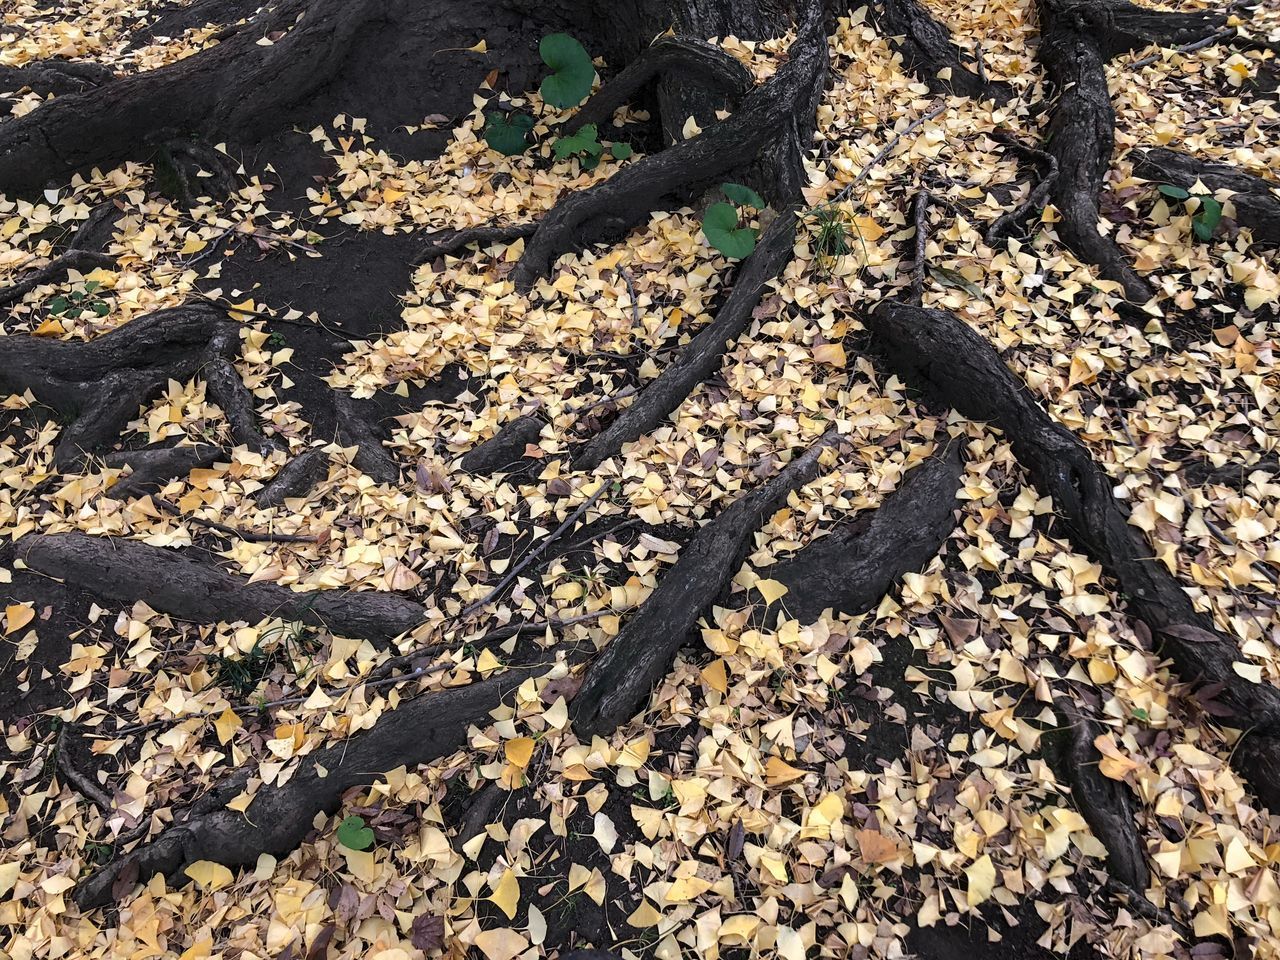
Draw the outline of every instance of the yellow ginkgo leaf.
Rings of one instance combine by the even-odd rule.
[[[26,626],[34,619],[35,613],[34,608],[28,604],[14,604],[6,606],[6,634],[12,634]]]
[[[967,900],[969,906],[975,906],[983,902],[990,897],[994,888],[996,877],[996,871],[989,855],[985,854],[964,870],[968,881]]]
[[[756,588],[764,597],[767,604],[772,604],[788,593],[789,587],[782,582],[770,579],[763,579],[756,582]]]
[[[512,960],[529,948],[529,942],[523,935],[509,928],[482,931],[475,938],[474,945],[482,951],[488,960]]]
[[[218,890],[230,884],[234,878],[230,870],[221,864],[206,860],[199,860],[186,867],[184,873],[202,889],[208,891]]]
[[[492,895],[488,899],[492,902],[507,915],[508,919],[514,919],[517,910],[520,897],[520,887],[513,870],[507,869],[503,873]]]
[[[220,744],[226,745],[234,735],[235,731],[241,727],[242,723],[241,718],[228,706],[214,722],[215,731]]]
[[[805,771],[794,767],[777,757],[771,757],[768,761],[765,768],[766,780],[771,785],[782,785],[800,779],[805,775]]]
[[[504,742],[504,753],[508,762],[522,769],[526,767],[531,760],[535,744],[533,739],[528,737],[518,737]]]

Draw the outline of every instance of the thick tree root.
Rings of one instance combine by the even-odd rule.
[[[719,46],[697,38],[664,36],[658,38],[634,61],[601,87],[564,126],[565,133],[571,134],[587,124],[602,124],[611,119],[617,109],[631,100],[655,77],[676,74],[683,80],[691,78],[708,97],[707,106],[734,107],[754,82],[751,72],[736,58],[724,52]],[[683,112],[683,116],[693,115],[701,121],[713,115],[708,108],[694,113]],[[676,138],[668,123],[668,139],[673,142]],[[664,109],[663,119],[675,122]]]
[[[289,461],[256,495],[255,502],[259,507],[268,508],[281,506],[289,499],[304,496],[328,475],[330,461],[328,455],[318,448],[311,448]]]
[[[400,478],[400,466],[386,449],[370,424],[357,410],[355,401],[345,394],[334,391],[333,401],[336,424],[336,438],[343,446],[355,446],[357,451],[353,460],[354,464],[367,475],[380,483],[389,484],[397,483]]]
[[[189,475],[193,469],[207,468],[226,455],[221,448],[208,444],[197,444],[112,453],[103,458],[107,467],[115,469],[131,468],[131,472],[108,489],[105,495],[113,499],[123,501],[156,493],[172,480]]]
[[[537,443],[544,424],[540,418],[534,415],[526,415],[513,420],[505,426],[493,437],[477,445],[461,458],[462,469],[471,474],[487,475],[507,469],[523,460],[528,445]]]
[[[191,808],[184,819],[165,830],[157,839],[123,855],[80,884],[75,898],[83,910],[113,902],[113,889],[119,881],[126,889],[159,873],[178,883],[186,866],[200,860],[210,860],[234,867],[254,864],[262,852],[283,855],[300,844],[311,830],[316,813],[334,813],[347,789],[372,782],[381,773],[402,765],[417,766],[446,756],[466,745],[468,728],[480,722],[526,679],[543,674],[550,663],[516,668],[491,679],[409,700],[381,717],[373,728],[302,758],[298,769],[284,786],[263,786],[243,814],[226,808],[226,804],[245,789],[253,769],[245,769],[232,774]]]
[[[193,132],[211,144],[269,130],[288,122],[289,111],[338,74],[354,36],[361,27],[387,16],[382,0],[280,0],[222,43],[170,65],[113,81],[88,91],[60,96],[26,115],[0,125],[0,193],[32,193],[51,181],[65,181],[75,172],[96,165],[105,167],[150,153],[151,135],[161,131]],[[258,44],[265,36],[282,33],[271,45]]]
[[[907,69],[936,94],[953,94],[982,99],[991,98],[1002,104],[1011,98],[1012,90],[1008,84],[988,81],[982,68],[979,54],[977,73],[966,65],[962,51],[952,43],[948,29],[936,20],[927,7],[918,0],[875,0],[868,8],[875,26],[899,52]]]
[[[1236,641],[1216,630],[1211,620],[1196,610],[1187,592],[1158,560],[1139,530],[1128,523],[1128,512],[1112,493],[1112,483],[1072,433],[1052,420],[985,340],[952,314],[886,301],[867,321],[897,374],[910,384],[932,392],[966,416],[1001,428],[1041,492],[1049,495],[1075,543],[1094,558],[1116,582],[1132,614],[1147,625],[1160,648],[1186,683],[1222,685],[1216,699],[1235,714],[1239,728],[1250,730],[1243,749],[1234,751],[1231,762],[1253,783],[1255,792],[1269,804],[1280,799],[1280,767],[1257,762],[1280,749],[1268,742],[1280,734],[1280,691],[1268,683],[1250,683],[1232,669],[1240,657]]]
[[[770,224],[757,247],[743,266],[731,293],[714,320],[691,341],[677,360],[662,371],[617,418],[574,458],[574,469],[590,470],[619,453],[624,445],[651,431],[686,399],[694,388],[719,368],[725,350],[746,328],[765,288],[783,269],[792,256],[797,220],[794,209],[787,209]]]
[[[741,564],[754,534],[768,517],[785,502],[791,492],[811,481],[817,475],[822,451],[839,441],[836,435],[828,434],[791,462],[774,478],[736,500],[710,523],[702,527],[681,552],[677,562],[639,610],[591,666],[569,708],[574,728],[580,738],[607,734],[636,715],[669,666],[695,624],[724,591]]]
[[[822,89],[827,63],[827,44],[820,4],[809,4],[787,61],[771,79],[749,91],[733,114],[692,138],[623,168],[609,180],[563,199],[542,220],[511,275],[518,289],[526,291],[548,274],[555,259],[576,246],[614,240],[678,192],[705,189],[733,170],[748,167],[758,156],[766,170],[772,200],[785,208],[802,202],[801,186],[807,182],[799,150],[812,134],[816,101]]]
[[[197,140],[175,139],[160,144],[155,151],[155,162],[158,182],[162,192],[188,209],[204,200],[222,200],[236,190],[236,164],[228,156]]]
[[[1063,725],[1042,735],[1045,757],[1058,779],[1070,787],[1072,799],[1094,835],[1108,851],[1107,868],[1109,874],[1140,897],[1151,881],[1144,850],[1137,831],[1130,791],[1123,783],[1104,776],[1098,767],[1101,757],[1094,740],[1105,732],[1101,725],[1083,713],[1069,696],[1060,696],[1054,700],[1054,710]]]
[[[1115,115],[1106,83],[1103,27],[1097,22],[1110,7],[1098,2],[1073,3],[1069,0],[1040,0],[1042,37],[1039,54],[1049,78],[1059,91],[1059,101],[1051,113],[1045,150],[1055,158],[1059,172],[1049,193],[1062,218],[1056,227],[1064,243],[1085,262],[1096,266],[1104,278],[1121,283],[1128,300],[1143,304],[1153,297],[1153,289],[1131,266],[1112,238],[1099,233],[1100,195],[1114,148]]]
[[[114,73],[104,65],[89,61],[75,61],[63,59],[49,59],[29,63],[20,67],[0,66],[0,92],[17,93],[28,90],[42,97],[59,96],[91,90],[116,80]]]
[[[874,607],[903,574],[921,570],[934,558],[955,527],[956,495],[962,485],[963,469],[962,443],[953,440],[943,451],[911,470],[900,486],[865,522],[848,524],[800,549],[793,557],[767,569],[768,577],[786,584],[790,590],[780,602],[787,615],[805,624],[815,621],[827,610],[856,616]]]
[[[1231,190],[1236,222],[1252,231],[1255,240],[1275,244],[1280,243],[1280,183],[1244,172],[1228,164],[1206,162],[1180,152],[1162,148],[1142,150],[1134,155],[1134,171],[1136,175],[1157,184],[1171,184],[1189,190],[1198,180],[1212,191]]]
[[[89,342],[67,342],[20,336],[0,338],[0,394],[20,394],[30,390],[36,400],[69,419],[55,450],[54,464],[64,469],[79,464],[85,456],[112,444],[142,406],[163,389],[170,379],[184,381],[208,368],[210,394],[226,412],[236,438],[264,451],[276,445],[262,436],[256,424],[251,397],[229,361],[239,349],[238,329],[218,310],[200,303],[151,313]]]
[[[133,540],[99,538],[76,533],[26,536],[16,544],[17,554],[34,570],[69,582],[104,599],[128,604],[142,599],[154,609],[188,622],[205,623],[246,621],[252,623],[274,617],[325,628],[335,635],[365,639],[382,646],[419,625],[426,618],[421,605],[400,595],[373,592],[331,591],[298,592],[273,583],[251,582],[210,565],[185,558],[181,554]]]

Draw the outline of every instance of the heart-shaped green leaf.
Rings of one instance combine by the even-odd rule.
[[[703,233],[710,245],[726,256],[733,259],[741,259],[749,256],[755,247],[758,232],[752,227],[738,227],[738,212],[732,204],[723,202],[713,204],[707,210],[703,219]]]
[[[553,152],[558,159],[564,159],[576,155],[584,155],[598,158],[603,151],[603,146],[597,141],[597,127],[593,124],[586,124],[573,135],[558,138],[553,145]]]
[[[366,850],[373,845],[375,839],[373,830],[367,827],[364,819],[359,816],[351,816],[344,819],[339,825],[336,832],[336,836],[339,843],[351,850],[360,851]]]
[[[540,43],[539,50],[542,59],[554,72],[543,80],[540,89],[543,99],[553,107],[564,108],[576,106],[582,102],[590,92],[596,71],[591,58],[580,42],[567,34],[558,33],[545,36]]]
[[[1183,200],[1187,199],[1190,195],[1187,190],[1173,185],[1163,184],[1158,187],[1159,192],[1164,195],[1174,199]]]
[[[528,147],[527,135],[535,125],[533,118],[524,113],[506,113],[499,111],[490,111],[487,115],[483,134],[486,141],[490,147],[507,156],[513,156],[523,153]]]
[[[746,186],[741,184],[727,182],[721,185],[721,190],[729,200],[739,205],[751,207],[758,210],[763,210],[767,205],[765,201],[757,192]]]
[[[610,154],[617,160],[622,161],[630,158],[633,154],[633,149],[629,144],[622,142],[615,142],[610,145]]]

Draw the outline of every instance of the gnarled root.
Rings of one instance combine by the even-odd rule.
[[[537,280],[547,275],[555,259],[575,246],[615,239],[679,191],[705,189],[730,171],[746,167],[758,156],[767,171],[773,199],[785,207],[801,202],[800,186],[806,182],[799,150],[812,134],[815,103],[825,78],[827,45],[820,4],[809,4],[788,61],[768,81],[750,90],[732,115],[691,138],[624,168],[607,181],[563,199],[542,220],[511,275],[518,289],[528,291]]]
[[[34,570],[66,581],[105,599],[129,604],[142,599],[155,609],[185,621],[200,623],[258,621],[274,617],[322,627],[339,636],[364,638],[382,646],[420,624],[424,618],[423,606],[397,594],[327,590],[301,593],[272,583],[251,582],[208,564],[190,560],[178,553],[130,539],[107,539],[76,533],[25,536],[16,546],[17,554]]]
[[[919,0],[875,0],[869,8],[874,25],[902,55],[904,65],[935,93],[952,93],[975,98],[990,98],[1002,103],[1010,99],[1012,91],[1008,84],[988,81],[981,65],[980,53],[976,61],[977,73],[967,66],[962,52],[951,40],[950,33]],[[941,75],[946,71],[950,71],[945,80]]]
[[[636,714],[660,678],[664,675],[695,623],[722,593],[741,564],[752,538],[767,517],[780,507],[792,491],[811,481],[817,475],[821,453],[839,440],[835,434],[828,434],[791,462],[776,477],[739,498],[710,523],[702,527],[681,552],[678,561],[640,609],[592,665],[569,710],[578,736],[606,735]]]
[[[1059,173],[1058,162],[1054,154],[1028,147],[1012,138],[996,137],[999,141],[1014,151],[1043,167],[1042,177],[1031,190],[1025,200],[1014,209],[1005,213],[990,225],[985,235],[987,245],[993,245],[1017,229],[1032,212],[1045,206],[1056,184]]]
[[[1097,560],[1127,599],[1129,611],[1146,625],[1185,683],[1222,684],[1217,699],[1237,715],[1240,728],[1250,727],[1249,741],[1280,735],[1280,691],[1270,684],[1244,681],[1232,667],[1241,658],[1236,641],[1217,631],[1209,619],[1196,611],[1186,591],[1158,560],[1139,530],[1128,523],[1127,509],[1112,495],[1112,484],[1077,438],[1049,416],[988,343],[954,315],[887,300],[868,320],[896,373],[913,386],[935,393],[965,416],[1000,427],[1041,492],[1051,497],[1074,542]],[[1232,764],[1253,783],[1258,796],[1280,800],[1277,767],[1258,763],[1277,749],[1261,742],[1233,753]]]
[[[586,124],[601,124],[610,119],[616,110],[636,96],[653,78],[677,74],[681,80],[694,79],[714,106],[733,108],[754,83],[751,73],[738,59],[726,53],[718,46],[697,38],[664,36],[658,38],[635,60],[600,88],[564,126],[565,133],[573,133]],[[668,120],[668,139],[674,143],[679,131],[670,128],[676,121],[664,111],[664,120]],[[702,121],[712,114],[705,110],[694,114]]]
[[[782,603],[787,615],[805,624],[815,621],[826,609],[855,616],[874,607],[903,574],[923,569],[936,555],[955,527],[956,495],[962,485],[963,469],[962,443],[953,440],[940,452],[910,471],[898,489],[864,523],[849,523],[806,546],[789,559],[768,568],[768,576],[789,586]]]
[[[290,110],[331,79],[342,67],[352,39],[361,27],[385,16],[383,3],[372,0],[280,0],[222,43],[173,64],[108,83],[88,91],[60,96],[26,115],[0,125],[0,193],[32,193],[49,181],[64,181],[75,172],[95,165],[106,166],[147,154],[153,135],[162,131],[193,132],[210,144],[270,129],[286,121]],[[258,45],[263,36],[284,33],[272,45]]]
[[[197,444],[111,453],[104,457],[106,466],[115,469],[131,468],[129,475],[117,481],[106,493],[110,498],[123,501],[155,493],[176,478],[188,476],[192,470],[209,467],[225,454],[221,448],[208,444]]]
[[[1229,164],[1206,162],[1186,154],[1163,148],[1141,150],[1134,155],[1134,174],[1154,183],[1171,184],[1189,190],[1198,180],[1212,191],[1231,190],[1236,222],[1252,231],[1255,240],[1271,243],[1280,243],[1280,183],[1247,173]]]
[[[289,499],[306,495],[314,486],[327,477],[330,461],[328,455],[318,448],[311,448],[288,462],[256,495],[255,502],[259,507],[267,508],[281,506]]]
[[[54,464],[64,469],[80,464],[85,456],[110,445],[145,404],[163,389],[170,379],[184,381],[201,372],[206,372],[211,395],[227,415],[236,439],[264,452],[276,446],[276,442],[263,436],[257,425],[251,397],[230,361],[239,349],[238,329],[215,307],[197,303],[150,313],[89,342],[67,342],[20,336],[0,338],[0,391],[10,395],[30,391],[37,401],[69,419],[55,450]]]
[[[1104,732],[1101,725],[1082,712],[1070,697],[1060,696],[1054,700],[1054,710],[1063,725],[1042,735],[1045,757],[1058,779],[1070,787],[1072,799],[1094,834],[1108,851],[1107,872],[1139,897],[1151,880],[1142,844],[1138,836],[1130,793],[1124,784],[1104,776],[1099,769],[1100,756],[1094,741]]]
[[[250,770],[234,773],[189,809],[186,818],[165,830],[158,838],[118,858],[82,883],[75,897],[83,910],[104,905],[113,900],[112,889],[119,881],[131,888],[133,880],[147,880],[157,872],[177,881],[187,864],[206,859],[232,866],[252,865],[263,852],[281,855],[299,845],[311,830],[316,813],[336,811],[345,790],[368,783],[381,773],[401,765],[419,765],[444,757],[465,745],[469,727],[485,721],[489,713],[525,680],[545,672],[549,663],[513,669],[491,679],[413,699],[382,716],[371,729],[301,758],[299,768],[284,786],[261,787],[244,813],[225,808],[227,803],[247,787]]]
[[[1100,4],[1072,4],[1064,0],[1040,0],[1042,35],[1039,56],[1060,96],[1049,121],[1045,150],[1055,157],[1059,172],[1049,193],[1062,218],[1056,227],[1065,244],[1085,262],[1098,267],[1103,277],[1121,283],[1128,300],[1143,304],[1154,296],[1151,286],[1133,269],[1113,239],[1099,233],[1099,196],[1109,167],[1114,146],[1115,115],[1109,94],[1099,36],[1093,21],[1080,11],[1100,10]]]
[[[0,66],[0,91],[17,94],[27,89],[41,97],[58,96],[87,91],[112,82],[115,78],[114,73],[104,65],[89,61],[76,61],[58,58],[31,62],[20,67]]]
[[[623,446],[652,430],[687,398],[694,388],[719,367],[725,350],[746,328],[767,284],[779,274],[791,258],[797,222],[795,211],[789,208],[772,222],[742,269],[731,293],[714,320],[691,341],[675,362],[666,367],[614,421],[585,447],[574,459],[574,469],[591,470],[620,452]]]
[[[85,273],[100,268],[108,269],[116,266],[115,258],[101,252],[110,238],[111,231],[121,212],[111,201],[97,206],[79,227],[66,250],[43,267],[31,272],[0,292],[0,309],[8,307],[20,301],[28,292],[42,285],[58,281],[70,271]]]

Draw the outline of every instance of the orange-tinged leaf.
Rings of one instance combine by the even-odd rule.
[[[522,769],[526,767],[531,760],[535,744],[533,739],[528,737],[518,737],[504,742],[504,753],[508,762]]]
[[[11,604],[6,607],[6,634],[12,634],[26,626],[34,619],[35,611],[31,604]]]

